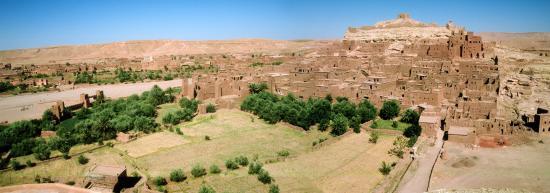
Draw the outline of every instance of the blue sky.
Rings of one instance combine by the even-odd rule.
[[[279,39],[341,39],[348,26],[371,25],[378,21],[393,19],[399,12],[407,12],[415,19],[426,22],[435,22],[441,25],[450,20],[474,32],[487,31],[512,32],[550,32],[550,1],[514,1],[510,0],[478,1],[469,0],[453,1],[409,0],[363,1],[281,0],[228,0],[224,1],[192,0],[171,1],[167,0],[36,0],[0,0],[0,50],[61,45],[100,43],[119,41],[151,39],[203,40],[212,39],[264,38]]]

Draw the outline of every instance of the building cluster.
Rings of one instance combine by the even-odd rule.
[[[499,136],[512,134],[521,128],[517,121],[500,118],[497,110],[500,85],[498,57],[493,54],[493,43],[486,43],[478,36],[449,24],[444,27],[449,32],[443,37],[437,35],[432,38],[428,35],[418,38],[413,37],[405,40],[398,38],[382,38],[384,39],[360,38],[347,34],[342,42],[326,48],[308,51],[302,57],[285,59],[283,65],[254,68],[249,66],[227,66],[216,73],[204,74],[197,74],[190,78],[182,81],[182,96],[212,101],[223,108],[235,107],[237,103],[249,94],[247,85],[251,83],[267,83],[271,92],[281,95],[292,93],[300,98],[306,99],[310,97],[343,96],[355,102],[367,99],[380,108],[385,100],[398,100],[403,107],[417,108],[421,113],[420,122],[424,135],[435,136],[437,130],[445,130],[451,140],[473,144],[479,135]],[[433,28],[432,24],[415,28]],[[392,26],[392,30],[400,30],[400,27]],[[365,30],[378,30],[374,27]]]

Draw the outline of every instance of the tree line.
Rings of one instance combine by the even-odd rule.
[[[158,126],[154,119],[156,116],[156,107],[161,104],[172,102],[174,98],[175,91],[171,89],[163,90],[155,85],[150,91],[146,91],[139,95],[132,95],[126,99],[106,100],[99,100],[95,101],[92,108],[84,108],[75,112],[71,119],[66,121],[72,121],[77,122],[73,125],[67,126],[63,126],[53,119],[53,114],[49,110],[45,112],[42,119],[18,121],[8,125],[0,127],[0,152],[6,152],[11,151],[11,155],[15,157],[25,155],[34,154],[37,159],[43,160],[48,159],[51,151],[58,150],[66,156],[73,145],[80,144],[87,144],[98,142],[115,138],[118,132],[141,131],[146,133],[154,131]],[[39,137],[42,130],[49,130],[56,131],[57,136],[46,140]]]

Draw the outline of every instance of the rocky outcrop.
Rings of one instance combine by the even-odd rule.
[[[356,40],[374,42],[401,41],[407,41],[412,42],[418,40],[435,40],[448,39],[448,37],[452,35],[452,31],[456,28],[451,23],[446,26],[438,26],[435,24],[428,24],[413,19],[407,14],[400,14],[397,19],[379,22],[372,26],[366,26],[355,28],[350,27],[345,34],[344,39],[347,40]]]

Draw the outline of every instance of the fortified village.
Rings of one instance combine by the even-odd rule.
[[[276,61],[283,60],[285,65],[272,65],[259,69],[243,66],[224,66],[215,74],[198,74],[182,81],[182,97],[211,100],[223,109],[237,107],[238,102],[249,94],[247,84],[260,82],[267,83],[271,92],[281,95],[292,93],[301,98],[332,96],[344,96],[355,102],[367,99],[380,107],[384,101],[394,99],[399,101],[403,106],[413,108],[421,112],[420,123],[423,135],[434,137],[439,129],[447,132],[449,140],[474,144],[480,135],[501,142],[503,136],[526,130],[518,121],[502,118],[497,111],[499,94],[504,93],[500,88],[498,56],[493,53],[495,42],[483,42],[480,37],[450,22],[445,26],[423,23],[410,18],[409,14],[400,14],[397,19],[377,23],[373,26],[366,26],[348,29],[341,43],[336,43],[332,47],[308,53],[299,59],[294,59],[290,56],[273,56],[271,60]],[[549,132],[550,114],[542,108],[525,120],[534,124],[534,131],[541,133]],[[205,105],[201,105],[200,112],[205,112]]]

